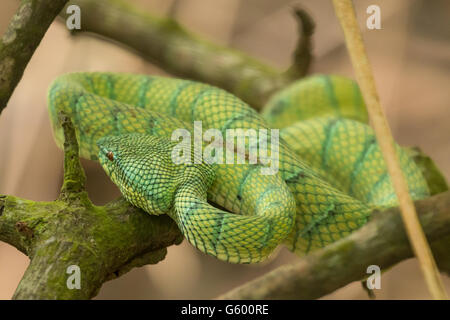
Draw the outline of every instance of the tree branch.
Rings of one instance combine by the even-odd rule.
[[[65,138],[65,167],[64,181],[60,198],[52,202],[36,202],[12,196],[0,195],[0,239],[12,245],[30,257],[31,261],[13,297],[15,299],[86,299],[94,297],[104,282],[119,276],[135,267],[156,263],[165,258],[167,246],[180,243],[183,238],[176,225],[168,216],[152,216],[132,206],[122,199],[116,200],[104,206],[94,206],[89,199],[84,188],[84,173],[79,163],[77,142],[74,129],[68,117],[61,115],[61,119]],[[67,268],[72,265],[78,265],[81,271],[81,289],[70,289],[65,285],[68,277]]]
[[[314,22],[304,10],[296,10],[295,15],[299,24],[300,36],[292,65],[287,72],[280,72],[253,58],[235,50],[208,42],[192,34],[186,30],[174,20],[167,18],[157,18],[134,7],[121,0],[76,0],[69,3],[80,6],[82,14],[82,21],[81,32],[91,32],[123,44],[136,51],[152,63],[175,75],[212,84],[225,89],[238,96],[256,109],[261,109],[271,94],[291,82],[305,75],[308,69],[311,59],[311,38],[314,28]]]
[[[369,265],[378,265],[382,270],[390,267],[403,260],[413,257],[413,253],[409,244],[400,215],[398,208],[392,208],[381,212],[373,212],[373,219],[367,224],[347,237],[320,250],[307,255],[298,263],[280,267],[219,297],[221,299],[315,299],[327,294],[351,282],[359,280],[367,276],[366,270]],[[448,249],[450,245],[450,191],[446,192],[415,203],[422,224],[438,262],[440,269],[450,275],[450,257]]]
[[[0,41],[0,114],[5,107],[16,86],[22,77],[24,70],[51,23],[69,0],[22,0],[18,10],[12,19],[7,30]]]

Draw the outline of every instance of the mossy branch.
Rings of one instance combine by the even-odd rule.
[[[5,107],[16,86],[20,80],[26,67],[34,52],[50,25],[54,19],[62,9],[68,0],[22,0],[18,10],[12,19],[6,32],[0,40],[0,114]]]
[[[9,243],[30,257],[31,261],[13,297],[17,299],[88,299],[94,297],[104,282],[119,276],[135,267],[156,263],[165,258],[167,246],[180,243],[183,238],[176,225],[168,216],[152,216],[132,206],[122,199],[114,201],[104,206],[96,206],[91,203],[84,188],[84,173],[79,163],[78,146],[74,129],[68,117],[61,115],[65,139],[65,172],[61,196],[53,202],[36,202],[12,196],[0,195],[0,240]],[[81,289],[69,289],[66,284],[68,277],[67,268],[72,265],[79,266],[81,273]]]
[[[311,59],[311,39],[314,28],[314,22],[304,10],[295,10],[295,16],[299,24],[300,33],[297,48],[294,55],[293,64],[287,72],[281,72],[241,52],[209,42],[189,32],[174,20],[167,18],[157,18],[121,0],[73,0],[68,5],[76,4],[81,8],[82,16],[81,29],[73,32],[91,32],[120,43],[136,51],[149,61],[169,72],[180,77],[193,79],[215,85],[225,89],[241,98],[256,109],[261,109],[271,94],[295,80],[305,75],[308,69]]]
[[[367,267],[371,265],[378,265],[382,271],[404,260],[414,256],[408,241],[398,208],[392,208],[382,212],[374,212],[372,220],[367,224],[347,237],[320,250],[307,255],[299,262],[295,264],[282,266],[219,297],[221,299],[315,299],[330,293],[347,284],[367,277]],[[440,270],[450,275],[450,191],[416,202],[417,209],[421,223],[425,231],[437,260]]]
[[[62,112],[59,116],[60,125],[62,126],[64,134],[64,181],[60,195],[61,200],[69,200],[72,195],[80,195],[80,193],[85,193],[85,184],[86,178],[79,159],[79,148],[75,130],[73,128],[70,118]],[[86,195],[85,199],[89,201]]]

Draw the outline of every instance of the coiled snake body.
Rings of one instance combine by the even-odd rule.
[[[373,134],[367,123],[367,115],[357,85],[351,80],[336,76],[314,76],[298,81],[274,96],[260,115],[239,99],[223,90],[197,82],[160,77],[113,73],[74,73],[61,76],[54,81],[49,90],[49,111],[56,142],[61,146],[63,142],[62,130],[58,122],[58,115],[61,110],[70,117],[75,126],[80,145],[80,153],[84,158],[99,160],[106,172],[128,201],[151,214],[168,214],[173,218],[188,241],[200,250],[225,261],[236,263],[253,263],[266,259],[279,244],[284,244],[291,250],[300,255],[334,242],[366,223],[374,207],[388,207],[396,204],[396,198],[380,152]],[[190,154],[190,163],[175,163],[171,157],[176,141],[171,141],[172,133],[181,127],[193,133],[193,121],[201,121],[203,130],[216,129],[223,133],[228,129],[262,129],[281,128],[278,153],[279,173],[262,175],[263,163],[223,164],[210,164],[195,160],[195,151]],[[413,199],[419,199],[428,195],[428,187],[419,169],[404,150],[398,147],[399,156]],[[265,151],[270,152],[272,145],[270,134]],[[209,203],[217,204],[230,212],[216,208]]]

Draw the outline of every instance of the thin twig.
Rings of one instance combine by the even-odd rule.
[[[369,115],[389,173],[398,198],[403,220],[405,225],[410,242],[422,268],[428,288],[435,299],[448,299],[444,288],[435,262],[423,231],[420,225],[414,205],[409,193],[407,184],[403,173],[399,163],[391,131],[381,106],[375,85],[374,78],[362,39],[361,32],[358,26],[354,8],[351,0],[333,0],[335,11],[344,32],[346,43],[360,88],[366,103]]]

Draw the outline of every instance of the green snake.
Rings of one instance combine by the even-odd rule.
[[[176,223],[187,240],[198,249],[221,260],[233,263],[253,263],[263,261],[282,243],[299,256],[325,246],[349,234],[366,223],[374,209],[397,205],[397,200],[379,148],[373,133],[367,122],[367,113],[358,87],[354,81],[340,76],[316,75],[299,80],[273,96],[260,114],[232,94],[213,86],[193,81],[153,76],[116,73],[82,73],[65,74],[57,78],[50,87],[48,97],[49,112],[55,139],[59,146],[63,146],[63,135],[58,116],[61,111],[70,117],[75,127],[82,157],[99,161],[111,180],[116,184],[127,201],[153,215],[168,214]],[[278,170],[272,174],[262,174],[262,169],[268,166],[267,158],[250,163],[248,157],[251,146],[249,137],[245,136],[244,150],[232,149],[225,145],[224,152],[232,152],[235,161],[243,153],[245,163],[210,163],[201,159],[192,147],[185,156],[186,163],[175,163],[172,152],[181,142],[173,139],[174,131],[181,128],[195,136],[194,121],[201,121],[202,130],[215,129],[224,135],[228,129],[239,129],[242,135],[253,129],[268,132],[266,145],[258,141],[257,147],[278,159]],[[424,198],[430,193],[420,170],[404,149],[396,147],[413,199]],[[278,141],[272,142],[273,128],[280,128]],[[204,151],[208,141],[202,140],[201,146]]]

